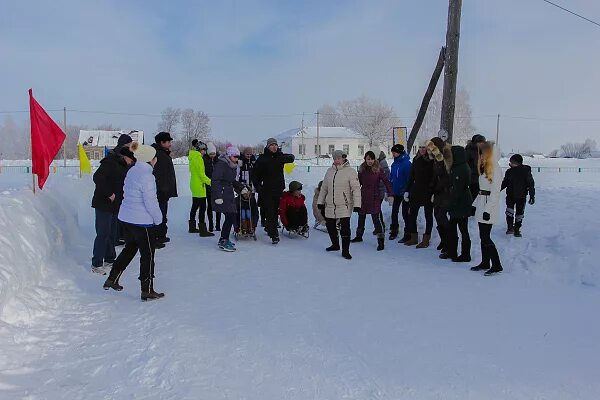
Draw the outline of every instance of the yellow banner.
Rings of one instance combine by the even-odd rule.
[[[78,146],[79,153],[80,169],[80,173],[85,173],[90,174],[91,172],[91,164],[83,147],[81,143],[79,143]]]

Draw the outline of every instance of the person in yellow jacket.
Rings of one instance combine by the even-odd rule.
[[[203,157],[207,150],[207,145],[195,138],[192,142],[192,149],[190,149],[188,157],[190,174],[190,187],[192,195],[192,204],[189,219],[189,233],[198,233],[202,237],[208,237],[215,235],[208,231],[205,222],[205,218],[207,207],[207,185],[211,186],[211,179],[206,175]],[[199,209],[199,222],[196,227],[196,215]]]

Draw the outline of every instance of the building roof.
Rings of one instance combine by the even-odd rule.
[[[117,146],[119,136],[123,134],[127,134],[131,136],[133,141],[143,143],[144,139],[144,135],[143,131],[131,130],[108,131],[92,130],[80,130],[78,142],[84,146],[108,147],[111,148]]]
[[[344,127],[319,127],[319,138],[347,138],[364,139],[364,137],[352,129]],[[294,137],[315,138],[317,137],[317,127],[306,127],[302,128],[294,128],[281,133],[275,137],[278,141],[283,142]]]

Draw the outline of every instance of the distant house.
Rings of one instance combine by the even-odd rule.
[[[293,154],[300,159],[315,158],[319,155],[322,157],[330,155],[336,150],[342,150],[351,159],[358,159],[363,157],[365,152],[371,150],[368,139],[351,129],[344,127],[319,127],[319,138],[317,143],[317,127],[305,127],[303,128],[296,128],[285,131],[274,137],[278,140],[282,151]],[[387,146],[374,146],[377,157],[380,150],[388,152]]]
[[[132,137],[132,140],[137,142],[144,143],[144,135],[143,131],[133,130],[106,131],[94,130],[80,130],[78,142],[82,145],[87,155],[90,160],[99,160],[103,158],[105,153],[105,149],[112,149],[117,146],[118,138],[123,134],[127,134]]]
[[[593,149],[590,153],[590,157],[588,158],[596,158],[594,159],[600,158],[600,151],[594,150]]]

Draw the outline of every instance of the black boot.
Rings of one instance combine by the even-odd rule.
[[[465,240],[463,237],[461,244],[461,255],[457,257],[453,257],[452,260],[454,262],[471,262],[471,258],[470,254],[471,244],[470,240]]]
[[[507,224],[507,229],[506,234],[509,235],[514,233],[514,218],[512,217],[507,216],[506,218]]]
[[[215,236],[214,233],[208,231],[205,223],[201,222],[198,224],[199,230],[198,228],[199,236],[202,237],[210,237]]]
[[[399,229],[398,225],[391,225],[390,227],[389,240],[394,240],[397,238],[398,234],[398,229]]]
[[[437,247],[437,250],[440,251],[444,252],[445,247],[445,243],[444,232],[442,228],[438,226],[437,228],[436,228],[440,237],[440,243]]]
[[[518,221],[520,222],[516,222],[514,226],[514,236],[517,237],[522,237],[521,230],[522,222]]]
[[[404,232],[404,234],[402,238],[397,242],[400,243],[404,243],[408,242],[411,238],[411,234],[407,232]]]
[[[496,246],[492,244],[492,245],[488,246],[488,252],[491,262],[492,266],[484,275],[489,276],[503,271],[498,252]]]
[[[189,220],[189,228],[188,232],[191,233],[198,233],[199,231],[197,227],[196,226],[196,221],[194,220]]]
[[[490,268],[490,257],[489,246],[484,246],[482,243],[481,248],[482,258],[482,262],[476,266],[473,267],[469,270],[474,271],[489,270]]]
[[[343,235],[342,240],[342,257],[349,260],[353,258],[352,257],[349,252],[350,242],[350,237],[344,237]]]
[[[156,292],[154,289],[153,283],[153,279],[152,278],[150,285],[150,293],[152,293],[154,295],[158,296],[158,298],[161,298],[165,296],[165,294],[161,292]]]
[[[214,225],[212,217],[210,219],[209,217],[208,230],[209,232],[213,232],[214,230]]]
[[[164,297],[164,294],[155,292],[153,288],[152,281],[152,279],[148,279],[146,280],[141,282],[141,299],[142,301],[146,301],[158,299]]]
[[[357,229],[356,233],[356,237],[350,241],[353,243],[363,242],[363,239],[364,229]]]
[[[383,235],[382,233],[380,238],[379,236],[377,239],[378,244],[377,249],[377,251],[381,251],[384,250],[385,237],[384,239]]]
[[[330,238],[331,242],[332,243],[330,247],[326,248],[326,251],[330,252],[331,251],[339,251],[340,249],[339,241],[339,237],[336,230],[336,232],[334,233],[329,233]]]
[[[105,282],[103,286],[104,290],[112,289],[116,291],[122,291],[124,287],[119,284],[119,279],[123,271],[119,271],[113,268],[111,271],[109,276]]]

